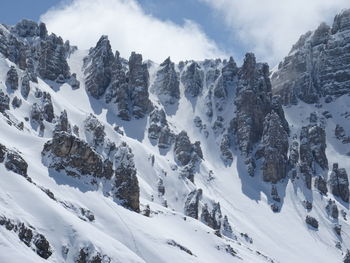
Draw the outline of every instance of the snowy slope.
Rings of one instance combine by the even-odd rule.
[[[0,262],[75,262],[82,247],[106,256],[102,262],[145,262],[150,263],[211,262],[341,262],[350,244],[350,223],[340,215],[338,220],[332,219],[325,210],[326,200],[331,197],[336,200],[338,208],[349,214],[349,205],[328,193],[327,198],[314,189],[306,191],[303,180],[286,178],[277,184],[278,191],[282,200],[281,209],[277,214],[271,210],[270,183],[263,182],[260,170],[251,178],[244,169],[239,150],[235,150],[232,163],[226,166],[221,158],[218,138],[212,128],[217,112],[211,120],[205,117],[207,88],[204,83],[203,93],[194,99],[185,95],[184,85],[180,81],[180,97],[177,109],[162,105],[155,94],[150,94],[151,102],[159,108],[165,108],[169,125],[176,134],[185,129],[192,143],[200,140],[203,153],[203,158],[195,175],[193,183],[179,175],[179,171],[175,169],[173,146],[166,150],[161,150],[148,139],[149,118],[133,119],[127,122],[118,118],[113,104],[107,104],[88,95],[84,85],[83,59],[89,52],[77,50],[68,57],[70,71],[77,74],[80,85],[80,89],[74,89],[66,83],[61,85],[52,81],[39,79],[38,83],[30,82],[31,92],[26,100],[19,90],[12,91],[4,84],[9,66],[15,66],[20,78],[25,72],[4,56],[0,55],[0,89],[8,93],[11,102],[15,95],[23,100],[19,109],[12,106],[6,112],[9,116],[1,115],[0,143],[9,149],[18,150],[28,165],[28,175],[31,181],[5,168],[4,163],[0,164],[0,215],[32,226],[47,238],[52,248],[52,255],[45,261],[22,242],[15,233],[0,225]],[[106,137],[118,145],[124,140],[133,150],[140,191],[140,204],[143,211],[149,204],[151,212],[150,217],[126,209],[104,194],[102,185],[91,185],[82,179],[72,177],[49,169],[43,164],[41,153],[45,143],[51,139],[55,124],[44,121],[45,130],[43,135],[24,118],[29,116],[32,104],[38,101],[34,94],[36,88],[51,95],[55,116],[66,110],[70,124],[79,126],[81,140],[87,140],[84,131],[84,121],[92,112],[105,127]],[[309,113],[329,111],[333,117],[325,120],[327,139],[327,153],[330,168],[335,161],[350,172],[350,166],[347,145],[334,138],[335,124],[341,124],[350,132],[344,113],[350,110],[350,97],[345,95],[328,104],[312,105],[301,102],[297,105],[284,107],[286,117],[291,130],[290,141],[294,134],[299,134],[301,127],[309,123]],[[203,189],[202,205],[220,202],[222,214],[226,215],[233,229],[233,237],[215,236],[215,231],[203,223],[184,214],[184,205],[187,196],[193,189]],[[234,116],[234,91],[230,92],[224,111],[219,115],[224,116],[226,126]],[[311,229],[304,221],[307,214],[318,218],[319,230]],[[208,128],[208,137],[195,126],[194,116],[199,116]],[[95,218],[92,222],[82,217],[81,208],[92,212]],[[165,191],[164,197],[158,195],[158,183],[160,178],[164,181]],[[151,87],[159,65],[152,64],[150,72]],[[332,229],[335,224],[342,224],[341,241]],[[313,210],[308,213],[303,204],[305,199],[313,201]],[[54,199],[49,197],[42,189],[49,189],[54,195]],[[23,121],[25,129],[21,130],[14,125]],[[123,135],[115,131],[116,124],[124,131]],[[342,248],[335,247],[340,240]],[[153,155],[155,161],[153,166],[151,159]],[[178,65],[175,70],[180,74]],[[199,63],[205,69],[204,62]]]

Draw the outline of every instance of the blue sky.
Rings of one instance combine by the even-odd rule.
[[[123,0],[7,0],[4,8],[0,8],[0,22],[8,24],[14,24],[22,18],[27,18],[37,21],[42,20],[47,24],[48,30],[54,32],[82,48],[87,49],[95,44],[101,34],[107,34],[111,41],[112,47],[126,57],[133,51],[141,52],[145,57],[161,63],[169,54],[175,62],[186,59],[225,58],[231,55],[240,63],[246,52],[254,52],[260,61],[266,61],[273,67],[287,55],[291,47],[303,33],[309,30],[313,30],[323,21],[331,24],[334,16],[344,8],[350,8],[349,0],[263,0]]]
[[[183,24],[185,19],[188,19],[193,21],[200,25],[202,30],[207,34],[209,38],[214,39],[218,46],[229,53],[234,51],[231,44],[232,36],[222,20],[221,21],[208,5],[204,4],[198,0],[137,0],[146,12],[162,20],[170,20],[178,24]],[[35,6],[31,0],[11,0],[6,2],[6,8],[1,8],[0,13],[1,23],[10,24],[14,24],[23,18],[39,21],[41,15],[51,8],[64,3],[70,2],[70,0],[34,0]],[[234,52],[238,54],[242,52]]]

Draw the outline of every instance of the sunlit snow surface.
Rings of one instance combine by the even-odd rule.
[[[188,191],[194,189],[194,185],[178,176],[178,172],[171,169],[174,163],[173,150],[161,151],[149,141],[147,134],[147,118],[125,122],[115,117],[113,106],[106,105],[88,96],[85,90],[82,70],[82,59],[88,52],[77,51],[69,59],[71,72],[76,74],[81,83],[80,89],[74,90],[66,84],[52,88],[39,78],[39,84],[31,83],[31,91],[27,100],[23,99],[19,90],[9,94],[12,99],[16,95],[23,100],[21,108],[9,110],[10,118],[25,122],[25,129],[21,132],[13,126],[8,125],[4,116],[0,117],[0,143],[11,149],[18,149],[28,164],[28,174],[37,185],[31,184],[24,178],[8,170],[0,163],[0,215],[19,220],[33,226],[46,237],[54,249],[51,257],[46,261],[38,256],[18,239],[17,235],[0,226],[0,262],[22,263],[26,262],[73,262],[80,248],[92,246],[98,251],[109,256],[113,262],[127,263],[132,262],[162,263],[193,262],[209,263],[218,262],[270,262],[270,258],[277,262],[289,263],[302,262],[316,262],[321,263],[340,262],[343,256],[341,251],[335,247],[337,239],[332,227],[335,222],[326,214],[324,198],[315,189],[312,193],[313,209],[309,214],[302,205],[305,195],[310,199],[310,193],[306,192],[302,180],[286,180],[277,186],[283,203],[280,213],[273,213],[265,193],[269,193],[271,184],[263,183],[258,173],[253,179],[244,173],[241,161],[236,152],[232,165],[226,168],[219,155],[219,147],[212,132],[207,139],[193,124],[193,116],[200,116],[206,125],[204,105],[204,94],[195,101],[187,99],[180,85],[181,97],[177,110],[168,109],[168,122],[174,131],[186,130],[192,141],[200,140],[204,156],[199,171],[195,176],[195,186],[203,189],[204,197],[220,203],[223,214],[228,216],[237,240],[217,237],[211,229],[197,220],[187,217],[184,221],[183,206]],[[51,94],[56,116],[65,108],[70,123],[79,126],[80,135],[84,140],[83,121],[90,113],[94,113],[105,126],[106,136],[117,144],[124,140],[133,150],[141,192],[141,210],[149,203],[152,212],[150,218],[118,206],[111,198],[104,196],[101,190],[92,188],[78,180],[59,173],[50,172],[42,163],[41,152],[44,144],[51,136],[54,125],[46,123],[45,135],[41,138],[23,118],[29,116],[30,107],[34,99],[35,86]],[[295,106],[285,108],[285,113],[291,129],[291,135],[299,135],[300,127],[308,124],[309,113],[315,111],[321,113],[327,109],[334,117],[326,120],[327,144],[327,155],[330,166],[336,161],[350,173],[349,147],[340,143],[334,136],[335,124],[340,123],[350,134],[349,121],[341,114],[350,110],[350,96],[344,96],[329,104],[322,103],[321,108],[301,103]],[[95,222],[83,222],[75,213],[48,197],[39,187],[50,189],[57,199],[91,210],[95,216]],[[339,222],[342,226],[342,248],[350,248],[350,224],[339,215]],[[4,81],[11,62],[0,57],[0,89],[6,90]],[[317,231],[308,228],[305,222],[306,213],[319,219],[320,226]],[[165,197],[158,197],[157,185],[159,177],[163,179],[166,190]],[[191,250],[193,256],[167,243],[172,240]],[[228,244],[237,252],[236,258],[226,252],[224,247]],[[124,137],[113,130],[114,125],[120,125],[125,133]],[[337,201],[338,208],[349,212],[349,205]],[[254,240],[251,245],[239,233],[247,233]],[[66,258],[62,252],[62,246],[70,247]],[[155,95],[150,95],[152,102],[160,107]],[[231,120],[234,112],[226,112],[227,120]],[[214,174],[215,180],[208,180],[210,169]],[[155,155],[154,168],[148,158]],[[168,209],[161,205],[166,198]],[[157,65],[154,65],[151,74],[155,73]],[[23,72],[17,69],[21,77]]]

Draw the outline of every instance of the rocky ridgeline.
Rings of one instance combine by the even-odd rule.
[[[202,206],[203,200],[203,193],[202,189],[196,189],[189,193],[185,202],[184,211],[185,215],[199,220],[214,230],[215,230],[216,235],[220,236],[223,235],[230,238],[235,238],[233,233],[232,228],[228,220],[227,216],[223,216],[221,211],[220,204],[215,202],[205,203]]]
[[[151,91],[158,96],[160,102],[165,106],[174,104],[180,99],[179,78],[178,74],[175,70],[175,64],[171,61],[169,56],[161,65],[156,74],[155,80],[151,88]]]
[[[175,134],[171,131],[167,121],[165,111],[162,109],[155,108],[151,113],[149,118],[149,122],[148,135],[149,139],[156,142],[157,143],[159,148],[164,149],[169,148],[172,143],[174,142]]]
[[[194,175],[196,170],[199,163],[203,158],[203,154],[200,145],[199,140],[192,144],[186,132],[182,130],[175,138],[174,150],[175,160],[181,168],[181,175],[186,178],[187,178],[194,183]]]
[[[64,171],[67,175],[79,178],[84,177],[90,177],[92,184],[98,179],[104,179],[104,183],[112,185],[111,193],[115,199],[126,207],[138,212],[139,210],[139,192],[138,181],[136,175],[136,170],[133,161],[133,155],[130,148],[124,143],[117,147],[112,160],[102,157],[92,146],[73,135],[63,132],[56,132],[51,140],[45,144],[42,153],[43,163],[49,168],[59,171]]]
[[[102,36],[97,43],[95,47],[90,49],[88,56],[84,58],[84,62],[85,86],[88,93],[96,99],[100,99],[104,97],[105,103],[115,103],[116,107],[117,115],[124,120],[130,120],[132,116],[136,118],[142,118],[153,109],[149,97],[148,89],[149,83],[149,75],[147,65],[142,62],[142,55],[133,52],[130,57],[128,62],[128,66],[125,65],[125,61],[119,57],[118,51],[114,56],[107,36]]]
[[[315,113],[311,113],[309,120],[310,120],[310,124],[301,128],[300,137],[300,170],[304,175],[307,188],[311,189],[312,176],[319,174],[318,180],[324,180],[322,176],[322,172],[319,171],[318,167],[323,171],[328,169],[328,162],[327,157],[325,152],[326,148],[326,135],[325,130],[321,122],[320,124],[318,118]]]
[[[289,54],[279,65],[277,70],[273,73],[271,78],[273,87],[273,93],[281,95],[283,104],[295,104],[299,99],[307,103],[313,103],[318,102],[319,98],[326,96],[326,101],[331,101],[333,97],[349,94],[350,90],[350,57],[349,53],[350,45],[350,9],[343,11],[335,17],[331,28],[323,22],[314,32],[308,32],[299,39],[292,49]]]
[[[4,227],[8,231],[10,231],[16,234],[21,242],[22,242],[39,256],[44,259],[48,259],[52,254],[53,250],[50,244],[44,235],[40,234],[34,227],[26,224],[17,220],[11,219],[4,216],[0,214],[0,227]]]
[[[7,169],[25,177],[28,177],[27,173],[28,165],[27,163],[19,153],[13,150],[7,148],[4,145],[0,144],[0,163],[4,162],[5,166]]]
[[[244,158],[247,169],[249,175],[254,176],[256,165],[256,159],[263,158],[263,180],[271,182],[276,182],[280,179],[285,177],[287,173],[287,161],[288,139],[289,130],[287,121],[285,119],[283,110],[280,103],[279,97],[272,97],[269,75],[269,69],[267,64],[257,63],[253,54],[247,54],[242,67],[232,73],[237,75],[238,80],[235,93],[236,95],[235,103],[236,109],[236,115],[231,122],[228,135],[228,141],[235,141],[241,151]],[[256,144],[260,144],[259,149],[254,156],[253,149]]]
[[[52,34],[48,35],[46,27],[43,23],[38,24],[32,21],[27,20],[23,20],[12,27],[6,26],[2,26],[0,29],[0,51],[4,56],[17,65],[20,69],[25,71],[28,78],[33,82],[37,82],[37,76],[39,76],[43,79],[48,80],[55,81],[59,83],[70,82],[77,82],[75,75],[71,75],[69,67],[66,59],[74,48],[70,46],[68,41],[63,42],[62,38]],[[8,80],[6,84],[15,90],[18,86],[18,76],[16,81],[16,72],[11,68],[8,74]]]

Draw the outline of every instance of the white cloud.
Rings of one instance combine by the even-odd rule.
[[[97,41],[102,34],[108,35],[111,43],[112,47],[120,52],[122,56],[128,58],[131,52],[135,51],[143,54],[144,59],[151,59],[157,62],[161,62],[170,55],[173,61],[192,59],[201,60],[199,59],[222,57],[226,55],[218,49],[216,43],[208,38],[198,25],[188,20],[182,25],[178,25],[168,21],[162,21],[144,12],[138,3],[134,0],[75,0],[68,4],[60,6],[50,10],[41,16],[41,20],[47,24],[48,30],[57,34],[69,40],[80,48],[87,49],[95,45]]]
[[[292,46],[298,39],[300,35],[310,30],[314,30],[322,21],[332,22],[332,17],[343,8],[350,7],[349,0],[199,0],[210,5],[213,9],[217,11],[218,15],[224,19],[226,24],[231,30],[234,39],[242,41],[245,46],[255,52],[259,59],[269,62],[273,65],[287,55]]]

